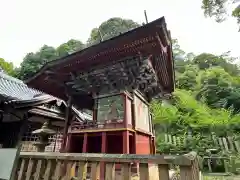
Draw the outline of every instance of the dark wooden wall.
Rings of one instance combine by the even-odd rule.
[[[0,144],[2,144],[2,147],[5,148],[11,148],[16,146],[19,138],[19,134],[21,125],[21,122],[19,121],[17,122],[1,123],[0,128]]]

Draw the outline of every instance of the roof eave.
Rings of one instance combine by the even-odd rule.
[[[132,33],[139,30],[139,29],[144,28],[144,26],[140,26],[125,33],[121,34],[120,35],[109,39],[101,42],[99,43],[86,48],[80,51],[78,51],[76,52],[61,58],[57,59],[53,61],[51,61],[42,66],[38,72],[33,76],[25,81],[25,83],[31,86],[31,81],[32,81],[40,76],[44,71],[57,64],[62,63],[63,63],[69,59],[70,59],[75,56],[79,54],[79,53],[83,53],[83,52],[101,45],[104,44],[109,43],[107,42],[113,41],[127,35],[127,34]],[[148,23],[147,25],[149,25],[161,20],[162,22],[162,24],[167,24],[165,23],[165,19],[164,16],[153,21]]]

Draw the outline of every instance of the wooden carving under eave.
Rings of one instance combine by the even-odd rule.
[[[144,93],[152,93],[153,96],[156,91],[160,92],[159,87],[158,79],[153,65],[149,58],[143,58],[138,56],[136,57],[130,57],[123,60],[122,61],[109,64],[105,67],[101,66],[86,72],[83,72],[77,76],[75,80],[65,83],[70,86],[78,92],[81,93],[86,92],[84,93],[94,92],[98,94],[102,94],[107,93],[116,92],[127,89],[129,90],[138,89]]]

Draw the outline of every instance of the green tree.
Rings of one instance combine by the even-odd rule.
[[[202,100],[211,107],[225,107],[227,102],[226,99],[230,92],[232,88],[233,79],[232,78],[225,70],[219,67],[214,67],[204,71],[199,78],[201,84],[200,86],[200,90],[197,94],[197,99]]]
[[[198,65],[200,69],[207,69],[213,66],[217,66],[220,65],[221,61],[222,61],[224,60],[219,58],[219,57],[212,54],[207,53],[203,53],[197,56],[193,59],[193,63]]]
[[[23,61],[20,65],[21,68],[20,69],[17,75],[18,78],[24,80],[29,78],[33,76],[44,64],[57,58],[58,58],[58,54],[55,48],[50,46],[44,45],[38,52],[34,53],[28,53],[23,60]]]
[[[196,97],[196,99],[205,103],[210,107],[215,108],[223,108],[227,109],[231,108],[235,113],[240,111],[239,100],[238,100],[240,96],[239,92],[240,85],[239,70],[237,65],[233,63],[235,59],[229,56],[229,53],[224,53],[220,56],[207,53],[203,53],[194,57],[192,61],[188,60],[183,61],[182,66],[177,66],[175,65],[176,75],[176,87],[178,88],[192,91]],[[175,61],[175,64],[178,63],[181,61]],[[181,67],[181,71],[179,71],[180,67]]]
[[[6,73],[12,76],[14,75],[14,67],[12,62],[8,62],[6,61],[2,58],[0,58],[0,68]]]
[[[77,51],[81,50],[85,48],[85,46],[82,42],[77,40],[72,39],[70,40],[66,43],[61,44],[58,48],[57,46],[57,52],[59,57],[63,57],[73,53]]]
[[[141,26],[140,25],[132,20],[115,17],[116,18],[111,18],[104,22],[97,28],[92,29],[90,36],[87,42],[89,46],[90,45],[95,44],[100,42],[102,40],[106,40],[119,35],[137,27]]]
[[[221,22],[225,20],[229,15],[230,14],[237,19],[237,23],[240,24],[240,5],[239,0],[202,0],[202,8],[206,17],[214,17],[217,22]],[[235,9],[233,9],[231,13],[228,12],[229,6],[232,6],[230,5],[235,5]]]
[[[184,60],[185,54],[185,53],[181,48],[179,44],[177,39],[172,39],[172,43],[173,55],[173,59],[176,60]]]
[[[194,57],[193,59],[193,63],[198,65],[201,70],[207,69],[211,67],[218,66],[222,67],[224,70],[230,74],[235,76],[239,74],[239,70],[236,64],[233,64],[233,60],[234,62],[235,58],[230,57],[228,53],[225,53],[221,55],[220,56],[207,53],[203,53],[199,55]]]
[[[177,130],[180,132],[187,128],[188,126],[195,127],[201,126],[200,127],[212,125],[217,125],[229,123],[236,116],[231,116],[231,112],[223,109],[212,109],[202,102],[198,101],[194,98],[193,94],[188,91],[182,89],[176,89],[173,95],[173,99],[171,104],[164,104],[158,101],[153,101],[151,104],[151,110],[153,114],[153,120],[155,124],[172,123],[172,132]]]
[[[19,69],[16,70],[17,74],[15,75],[20,79],[27,79],[35,74],[44,64],[48,62],[64,56],[66,56],[77,51],[81,50],[86,47],[85,46],[82,42],[77,40],[72,39],[65,43],[61,44],[60,46],[55,49],[54,47],[48,46],[46,45],[41,48],[38,52],[34,53],[30,53],[26,55],[21,64]],[[130,30],[132,29],[140,26],[139,24],[131,20],[118,18],[112,18],[102,23],[98,28],[94,28],[91,33],[90,37],[88,40],[88,46],[92,45],[97,42],[98,42],[102,39],[105,40],[113,37]]]
[[[177,77],[179,76],[177,75],[179,75],[184,72],[187,65],[190,64],[191,64],[191,62],[195,56],[193,53],[188,53],[186,54],[181,48],[179,44],[177,39],[172,39],[172,47],[173,53],[174,65]],[[180,74],[178,74],[179,72]]]
[[[66,56],[79,50],[81,50],[85,47],[83,43],[82,42],[77,40],[72,39],[65,43],[61,44],[60,46],[55,49],[55,48],[50,46],[44,45],[38,52],[34,53],[28,53],[23,60],[21,64],[19,69],[16,69],[16,77],[23,80],[27,79],[31,77],[46,63],[64,56]]]
[[[152,105],[156,119],[156,123],[167,121],[177,121],[173,123],[182,124],[177,126],[181,129],[183,124],[188,125],[201,125],[214,123],[219,124],[230,121],[228,117],[240,111],[240,86],[239,69],[235,63],[235,58],[230,56],[229,51],[220,55],[216,55],[207,53],[203,53],[196,56],[191,53],[185,53],[180,47],[177,41],[173,39],[173,55],[175,55],[175,62],[176,88],[178,88],[174,94],[174,100],[171,106],[163,106],[159,103],[154,102]],[[182,58],[176,58],[180,52]],[[203,114],[207,112],[207,115]]]
[[[179,74],[178,75],[176,78],[176,86],[181,89],[190,90],[195,90],[197,83],[197,82],[196,78],[199,72],[199,68],[195,65],[189,64],[184,66],[184,72]]]

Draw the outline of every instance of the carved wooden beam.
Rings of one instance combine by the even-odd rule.
[[[100,67],[91,71],[72,74],[67,76],[70,76],[69,81],[65,82],[64,84],[57,78],[57,74],[49,74],[48,79],[54,82],[60,86],[62,86],[69,91],[71,90],[71,94],[74,93],[82,93],[86,94],[94,92],[98,94],[102,94],[112,92],[117,92],[118,90],[133,89],[139,89],[144,92],[150,92],[155,90],[153,90],[158,84],[158,80],[156,75],[155,68],[152,64],[150,60],[150,57],[143,57],[140,53],[140,55],[131,59],[126,57],[125,61],[119,61],[116,63],[108,64],[108,66]],[[155,63],[159,68],[160,65],[161,64]]]

